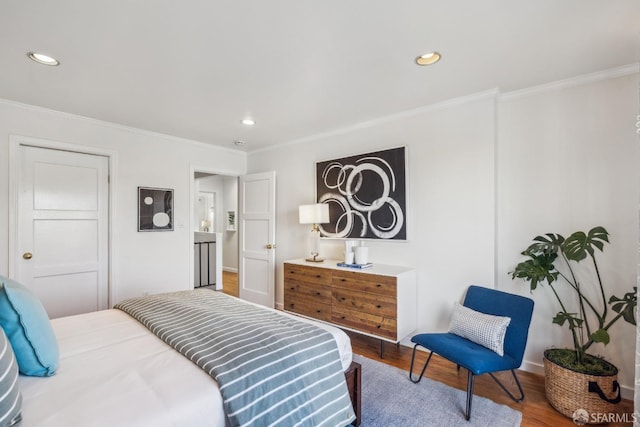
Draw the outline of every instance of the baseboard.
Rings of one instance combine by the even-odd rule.
[[[238,273],[238,269],[236,268],[231,267],[227,267],[223,266],[223,271],[234,273]]]
[[[278,310],[284,310],[284,305],[285,304],[281,303],[276,302],[275,307]]]

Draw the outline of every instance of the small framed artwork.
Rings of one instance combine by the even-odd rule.
[[[318,225],[322,236],[332,238],[363,239],[377,239],[399,241],[407,241],[407,210],[406,163],[407,151],[405,146],[329,160],[316,163],[316,202],[329,204],[330,222]]]
[[[232,210],[231,211],[227,211],[227,228],[225,228],[229,231],[236,231],[236,212]]]
[[[169,189],[142,187],[138,187],[138,231],[173,231],[173,190]]]

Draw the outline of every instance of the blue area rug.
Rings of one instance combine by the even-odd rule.
[[[470,421],[465,421],[464,414],[466,403],[466,391],[462,391],[425,377],[416,385],[408,379],[408,372],[355,354],[353,360],[362,365],[362,418],[361,427],[395,427],[426,426],[447,427],[454,426],[477,427],[509,427],[520,426],[522,416],[520,412],[474,394]]]

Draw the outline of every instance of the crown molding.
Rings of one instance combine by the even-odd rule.
[[[634,74],[640,72],[640,63],[636,63],[615,68],[577,76],[544,84],[518,90],[503,93],[499,96],[500,100],[508,100],[530,96],[535,94],[569,88],[611,79]]]
[[[168,142],[173,143],[188,144],[204,148],[220,150],[235,154],[247,155],[246,151],[229,148],[194,140],[179,137],[125,125],[115,123],[66,112],[5,99],[0,98],[0,105],[5,105],[26,110],[30,110],[35,112],[44,113],[63,118],[78,120],[94,125],[107,127],[125,132],[162,139]]]
[[[348,126],[284,142],[267,147],[255,150],[249,152],[250,155],[280,149],[285,147],[309,142],[334,136],[346,134],[357,130],[364,129],[430,112],[444,109],[468,103],[474,101],[495,98],[499,93],[498,89],[494,89],[455,98],[409,110],[404,111],[366,121],[359,122]]]

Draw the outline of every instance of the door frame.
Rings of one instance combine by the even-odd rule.
[[[108,196],[109,202],[107,224],[108,229],[107,236],[107,269],[108,307],[112,307],[117,298],[115,278],[115,256],[116,240],[113,231],[113,225],[115,221],[115,197],[117,186],[116,178],[117,162],[117,152],[112,150],[45,139],[18,135],[9,135],[9,175],[8,250],[8,277],[14,277],[17,269],[18,256],[17,252],[18,224],[18,191],[20,180],[20,172],[19,151],[21,146],[29,146],[39,148],[73,152],[83,154],[105,156],[108,160]]]
[[[194,289],[194,281],[195,277],[194,270],[195,261],[194,250],[194,231],[200,227],[194,222],[195,200],[195,173],[198,172],[233,177],[237,179],[242,175],[236,171],[232,171],[198,165],[190,164],[189,181],[189,234],[189,247],[188,251],[189,255],[189,280],[187,289]],[[216,274],[222,276],[222,265],[219,273],[216,269]]]

